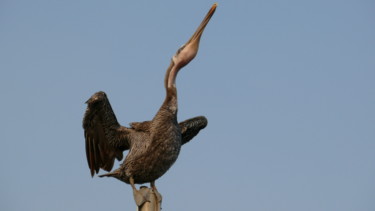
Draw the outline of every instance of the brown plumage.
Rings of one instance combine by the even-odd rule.
[[[96,92],[87,102],[87,107],[83,121],[83,125],[86,143],[86,152],[88,164],[92,176],[101,169],[111,172],[115,159],[123,160],[123,151],[129,150],[125,160],[117,170],[101,176],[109,176],[114,177],[126,183],[131,184],[133,188],[135,183],[140,184],[150,182],[154,188],[154,181],[163,175],[173,164],[176,160],[179,154],[182,145],[188,142],[199,133],[200,130],[206,127],[207,123],[207,119],[202,116],[197,117],[178,123],[177,118],[177,91],[175,81],[178,71],[192,60],[198,52],[200,38],[206,25],[212,16],[216,8],[215,3],[203,21],[189,41],[179,49],[172,59],[171,63],[166,72],[165,80],[166,96],[164,101],[157,113],[151,121],[139,122],[130,123],[130,127],[125,127],[120,125],[117,120],[106,94],[103,92]]]

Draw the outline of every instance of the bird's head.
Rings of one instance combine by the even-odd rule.
[[[169,83],[168,85],[174,84],[175,83],[175,79],[178,71],[185,66],[191,61],[194,59],[198,52],[200,39],[202,35],[205,28],[216,10],[217,4],[215,3],[211,8],[197,29],[190,39],[183,45],[180,47],[172,58],[172,64],[173,62],[172,68],[171,75],[169,79]]]

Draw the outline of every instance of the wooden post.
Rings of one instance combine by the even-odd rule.
[[[141,186],[140,189],[141,190],[133,190],[133,193],[134,199],[138,207],[137,211],[160,211],[161,209],[162,198],[160,194],[159,193],[155,193],[152,189],[145,186]]]

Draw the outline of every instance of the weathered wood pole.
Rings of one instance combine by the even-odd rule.
[[[139,211],[160,211],[161,209],[162,197],[159,193],[155,193],[152,189],[145,186],[141,186],[139,190],[133,190],[133,194],[135,202],[136,203],[138,208],[136,209]]]

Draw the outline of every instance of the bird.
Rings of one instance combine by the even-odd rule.
[[[102,177],[112,177],[131,185],[134,191],[137,191],[134,184],[140,184],[149,183],[153,191],[158,192],[154,182],[167,172],[177,159],[182,146],[195,137],[200,131],[206,127],[208,122],[206,117],[200,116],[178,122],[177,117],[178,107],[176,81],[177,74],[181,69],[194,59],[197,54],[201,37],[205,28],[216,10],[217,4],[215,3],[211,8],[195,32],[187,42],[179,48],[171,60],[170,64],[165,73],[164,83],[166,94],[164,101],[156,114],[152,120],[141,122],[131,122],[128,127],[120,125],[112,108],[106,93],[102,91],[97,92],[90,97],[86,102],[87,106],[83,119],[83,125],[87,160],[92,178],[100,169],[110,172],[99,176]],[[111,172],[115,159],[121,161],[125,150],[129,151],[119,168]]]

